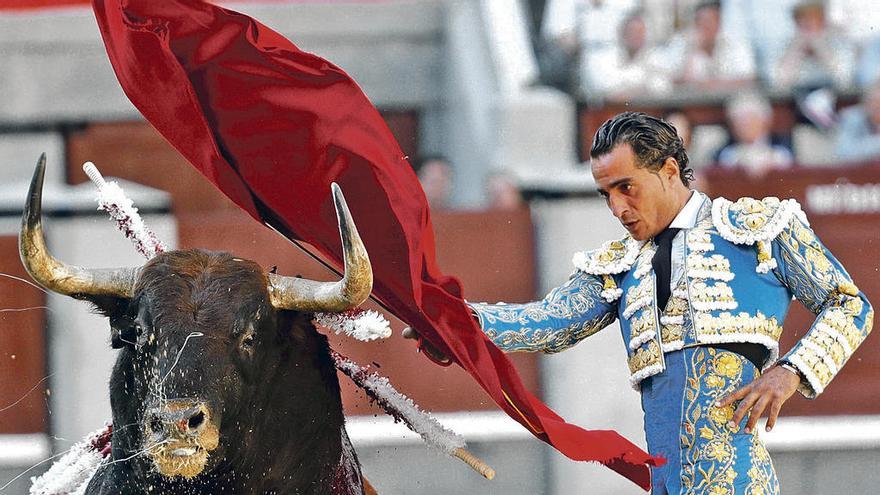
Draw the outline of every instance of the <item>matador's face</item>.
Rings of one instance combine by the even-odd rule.
[[[676,197],[673,193],[674,181],[680,181],[677,162],[671,158],[667,158],[663,166],[657,171],[638,166],[638,159],[628,143],[614,147],[609,153],[591,159],[591,169],[599,192],[606,200],[608,207],[635,240],[645,240],[653,237],[669,225],[682,206],[676,202]]]

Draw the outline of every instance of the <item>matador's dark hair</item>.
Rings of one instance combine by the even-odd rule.
[[[590,154],[592,159],[607,154],[620,145],[629,144],[637,158],[638,166],[655,172],[660,170],[668,157],[675,158],[678,163],[681,181],[688,187],[694,179],[694,172],[688,165],[689,161],[683,142],[674,126],[659,118],[640,112],[624,112],[603,123],[595,134]]]

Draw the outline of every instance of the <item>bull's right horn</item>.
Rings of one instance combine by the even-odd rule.
[[[371,292],[373,280],[371,265],[366,249],[359,235],[339,186],[333,182],[331,187],[341,239],[345,269],[343,278],[337,282],[319,282],[300,278],[269,274],[269,289],[271,302],[274,308],[310,312],[340,312],[356,308],[368,298]]]
[[[98,296],[131,297],[138,272],[137,268],[103,269],[88,269],[62,263],[51,255],[46,248],[41,221],[41,203],[46,161],[46,156],[43,152],[38,161],[30,187],[22,218],[22,223],[19,238],[19,249],[22,262],[28,273],[38,284],[51,291],[84,300],[90,296]]]

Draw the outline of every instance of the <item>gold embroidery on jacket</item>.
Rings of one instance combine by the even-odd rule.
[[[632,375],[644,369],[661,363],[661,351],[659,346],[655,340],[651,340],[644,345],[635,350],[629,359],[629,368]]]
[[[630,347],[631,349],[640,345],[651,338],[656,335],[655,331],[656,321],[652,310],[647,308],[631,319],[630,332]]]
[[[543,300],[525,304],[498,304],[470,303],[480,316],[484,332],[497,345],[507,352],[531,352],[540,351],[549,353],[559,352],[570,347],[608,325],[616,319],[615,306],[603,302],[600,295],[603,289],[603,283],[601,277],[576,272],[566,283],[550,292]],[[552,320],[567,320],[571,322],[559,329]],[[498,330],[505,325],[516,325],[508,330]]]
[[[639,309],[650,307],[654,304],[654,277],[650,276],[641,279],[638,284],[628,288],[626,292],[626,305],[622,314],[623,318],[627,319],[633,316]]]
[[[671,345],[677,343],[683,343],[684,326],[680,324],[668,324],[661,327],[661,339],[664,345]]]
[[[744,337],[744,341],[750,341],[747,337],[751,335],[765,336],[777,342],[783,330],[774,316],[769,318],[758,310],[755,315],[744,312],[734,315],[729,312],[723,312],[716,317],[708,313],[702,313],[695,315],[695,324],[699,342],[713,343],[721,341],[714,337],[729,335],[736,335]],[[731,343],[739,340],[731,339]],[[755,340],[754,343],[762,343]]]
[[[784,281],[799,300],[818,316],[810,331],[800,340],[787,357],[805,377],[799,389],[806,397],[814,397],[822,392],[870,332],[871,309],[866,308],[858,289],[847,274],[842,270],[808,227],[794,218],[788,228],[779,235],[777,240],[780,256],[785,265]]]
[[[735,275],[731,270],[730,261],[722,255],[716,254],[709,256],[699,253],[692,253],[688,255],[686,260],[687,266],[688,277],[696,279],[713,279],[727,282],[733,279]]]

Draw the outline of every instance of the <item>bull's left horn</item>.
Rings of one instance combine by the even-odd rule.
[[[48,251],[43,234],[41,219],[41,204],[46,162],[46,156],[44,152],[38,161],[30,187],[27,200],[24,208],[19,239],[19,250],[22,262],[28,273],[39,285],[54,292],[81,299],[93,296],[131,297],[134,283],[139,271],[135,268],[105,269],[87,269],[63,263],[52,256]]]
[[[320,282],[294,277],[287,277],[273,274],[269,274],[269,292],[272,305],[278,309],[294,310],[310,312],[340,312],[355,308],[365,301],[371,293],[373,280],[371,266],[368,255],[354,223],[339,186],[333,182],[332,190],[342,243],[345,267],[344,277],[338,282]]]

